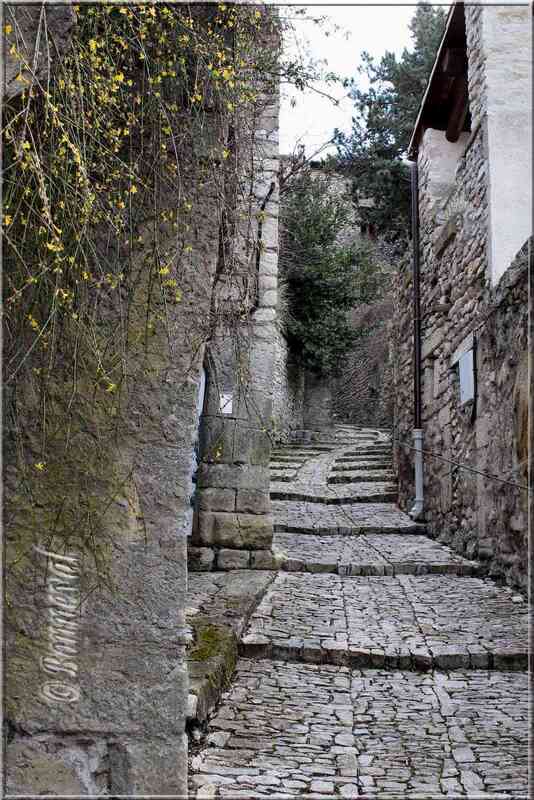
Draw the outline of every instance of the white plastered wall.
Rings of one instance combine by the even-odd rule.
[[[443,201],[455,183],[455,173],[458,162],[464,150],[470,134],[463,131],[455,143],[447,141],[445,131],[428,128],[425,132],[422,140],[421,151],[428,163],[428,184],[426,190],[429,199],[434,202]]]
[[[494,285],[498,282],[532,231],[532,19],[530,6],[484,6],[482,20],[482,45],[485,58],[486,122],[489,169],[489,187],[490,223],[489,232],[491,281]]]

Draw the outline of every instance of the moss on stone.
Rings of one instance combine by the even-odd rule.
[[[199,698],[199,708],[200,718],[204,718],[210,708],[214,707],[220,697],[220,693],[226,689],[230,683],[234,672],[238,653],[236,636],[233,630],[229,627],[212,623],[208,618],[198,617],[191,622],[194,632],[194,643],[188,654],[190,675],[193,690]]]
[[[229,629],[222,626],[215,625],[205,621],[200,621],[193,624],[195,635],[195,643],[189,653],[190,660],[195,661],[205,661],[219,655],[224,655],[228,649],[235,650],[235,638],[233,632]]]

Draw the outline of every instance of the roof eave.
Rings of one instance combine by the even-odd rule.
[[[428,80],[424,95],[420,104],[413,132],[408,146],[407,155],[408,160],[412,161],[416,160],[417,156],[419,141],[419,137],[423,114],[431,88],[434,77],[438,68],[452,22],[453,17],[456,9],[462,3],[458,2],[454,2],[450,7],[443,34],[436,55],[433,67]]]

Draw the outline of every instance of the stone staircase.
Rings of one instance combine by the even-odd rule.
[[[236,678],[209,722],[207,744],[192,761],[191,787],[198,797],[440,797],[444,796],[527,797],[527,608],[522,596],[485,578],[479,564],[426,537],[424,529],[397,508],[390,442],[385,432],[344,427],[335,430],[328,441],[283,446],[273,452],[271,496],[275,531],[273,547],[279,569],[240,633]]]

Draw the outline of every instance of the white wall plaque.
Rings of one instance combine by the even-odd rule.
[[[227,415],[232,415],[232,393],[222,393],[220,396],[220,413]]]

